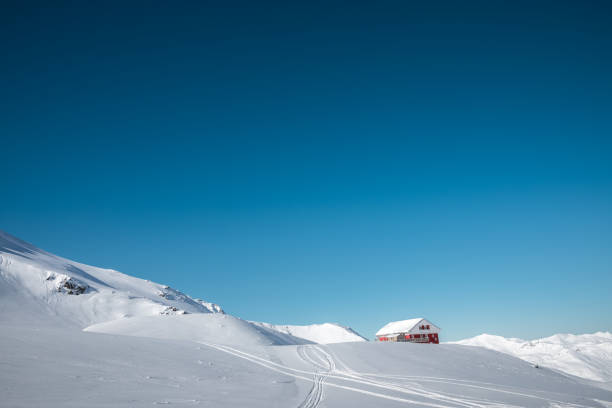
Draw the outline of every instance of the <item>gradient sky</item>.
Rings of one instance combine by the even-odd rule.
[[[330,321],[350,326],[369,338],[387,321],[423,316],[442,327],[442,340],[455,340],[484,332],[531,339],[559,332],[583,333],[612,328],[612,7],[606,1],[502,2],[305,2],[301,3],[159,2],[41,3],[4,3],[0,18],[1,71],[0,84],[0,228],[58,255],[171,285],[191,295],[222,304],[226,311],[246,319],[283,324],[306,324]]]

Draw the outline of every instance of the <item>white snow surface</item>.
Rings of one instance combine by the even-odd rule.
[[[22,315],[17,309],[35,308],[38,312],[29,317],[39,320],[53,319],[80,327],[120,318],[139,316],[154,316],[162,314],[203,313],[223,313],[222,309],[216,304],[192,298],[168,286],[133,277],[114,270],[94,267],[59,257],[39,249],[0,230],[0,291],[5,312],[12,309],[12,313],[6,313],[5,320],[10,318],[21,319]]]
[[[96,324],[85,328],[84,331],[102,333],[177,340],[205,341],[209,342],[234,345],[285,345],[308,344],[312,342],[301,338],[300,338],[243,320],[227,314],[196,314],[161,316],[151,316],[122,319]]]
[[[599,408],[612,406],[612,392],[573,377],[563,375],[545,368],[537,369],[527,362],[508,355],[481,348],[446,344],[441,345],[375,342],[354,342],[325,345],[314,344],[279,346],[239,345],[82,332],[73,328],[14,326],[0,322],[0,407],[149,407],[158,405],[220,407],[290,407],[331,408],[379,407],[494,408],[543,407]],[[166,321],[187,316],[160,316],[155,318]]]
[[[508,354],[540,366],[554,369],[577,376],[597,381],[612,382],[612,333],[606,332],[596,332],[598,333],[577,335],[571,334],[558,334],[545,338],[530,341],[487,334],[483,334],[472,338],[454,342],[456,344],[482,347]]]
[[[330,323],[306,325],[276,325],[267,323],[255,322],[251,322],[261,327],[270,329],[293,336],[308,340],[315,343],[322,344],[329,344],[345,342],[356,342],[367,341],[367,339],[360,335],[349,327],[345,327],[334,323]]]

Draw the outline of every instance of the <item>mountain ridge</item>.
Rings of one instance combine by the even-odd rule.
[[[367,340],[351,329],[329,323],[307,326],[292,326],[292,330],[305,334],[310,338],[304,338],[294,335],[290,330],[265,323],[251,322],[229,315],[225,320],[201,316],[195,318],[155,320],[151,318],[162,316],[226,314],[219,304],[195,298],[169,286],[134,277],[115,270],[95,267],[57,256],[0,230],[0,283],[1,305],[4,312],[0,318],[14,323],[35,321],[39,324],[68,325],[90,331],[169,338],[223,339],[224,343],[230,341],[229,333],[257,344],[306,344],[315,342],[332,343],[343,341],[362,341]]]

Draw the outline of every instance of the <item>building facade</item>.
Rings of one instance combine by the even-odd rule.
[[[376,339],[379,341],[406,342],[419,343],[428,343],[439,344],[439,334],[441,329],[424,318],[417,318],[407,320],[392,322],[389,323],[380,329],[376,334]]]

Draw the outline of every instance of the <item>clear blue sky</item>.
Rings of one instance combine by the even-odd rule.
[[[0,18],[1,71],[0,84],[0,228],[61,256],[157,281],[222,305],[228,312],[250,320],[298,324],[331,321],[349,325],[369,337],[387,321],[424,316],[443,328],[443,341],[485,333],[531,338],[557,333],[612,330],[612,7],[609,2],[432,2],[307,2],[297,5],[251,2],[109,2],[57,5],[20,2],[4,6]]]

